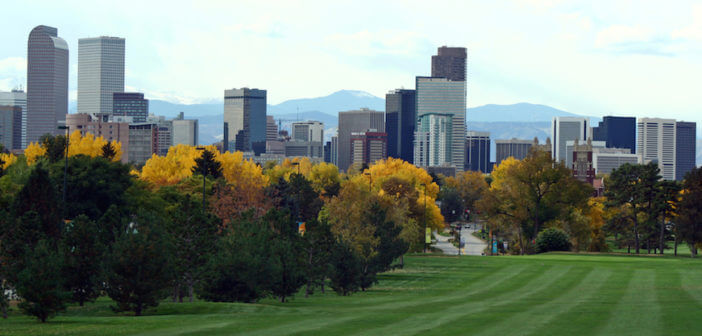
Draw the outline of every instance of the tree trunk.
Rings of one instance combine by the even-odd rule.
[[[693,244],[687,244],[690,246],[691,258],[695,258],[697,254],[697,249],[695,245]]]
[[[678,242],[678,236],[676,231],[675,235],[674,244],[674,256],[677,256]]]
[[[325,285],[324,284],[324,280],[322,280],[322,282],[320,284],[320,290],[323,295],[325,293],[324,289]]]
[[[638,230],[638,221],[636,217],[636,213],[634,210],[634,228],[635,248],[635,253],[638,254],[640,253],[640,246]]]
[[[172,302],[175,303],[177,302],[179,290],[179,285],[175,284],[173,288],[172,298]]]
[[[524,244],[522,234],[521,226],[520,225],[518,232],[518,237],[520,244],[520,255],[524,255],[525,250],[524,248]],[[492,253],[492,246],[488,246],[488,247]],[[492,242],[492,238],[491,236],[491,240]]]
[[[189,285],[188,292],[189,290],[189,302],[191,302],[192,304],[194,297],[194,285],[192,281]]]

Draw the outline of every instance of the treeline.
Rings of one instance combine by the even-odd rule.
[[[402,265],[402,255],[409,251],[422,251],[425,228],[443,227],[443,219],[435,202],[439,189],[427,173],[403,161],[390,159],[345,175],[332,165],[311,163],[305,159],[261,167],[242,159],[241,153],[216,153],[209,147],[202,150],[186,146],[174,146],[166,157],[154,157],[139,171],[114,159],[121,155],[119,145],[99,142],[103,140],[73,134],[69,144],[80,143],[89,150],[65,153],[65,137],[46,137],[41,144],[32,144],[31,157],[4,156],[10,163],[0,163],[0,277],[3,289],[19,297],[19,309],[43,322],[65,309],[68,303],[86,304],[103,295],[111,297],[114,311],[130,311],[138,315],[168,297],[174,301],[201,299],[220,302],[254,302],[266,297],[274,297],[283,302],[303,289],[306,296],[329,287],[341,295],[367,289],[377,282],[377,274]],[[0,295],[3,312],[7,311],[9,297]]]

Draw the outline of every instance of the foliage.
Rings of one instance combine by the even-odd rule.
[[[303,254],[306,285],[305,296],[307,297],[314,293],[314,286],[320,286],[323,288],[325,279],[329,275],[330,269],[331,254],[336,242],[335,238],[331,231],[329,224],[325,221],[320,221],[313,219],[305,223],[306,229],[303,236],[301,249]]]
[[[164,290],[172,278],[169,258],[172,252],[168,239],[160,227],[156,216],[148,213],[139,213],[134,216],[126,229],[118,235],[105,260],[106,286],[106,293],[117,304],[112,308],[116,311],[133,311],[136,316],[140,316],[145,308],[157,306],[164,295]]]
[[[272,295],[280,299],[280,302],[286,302],[286,298],[295,294],[305,282],[305,277],[303,255],[301,252],[302,240],[298,232],[297,224],[287,214],[280,211],[272,210],[266,216],[263,220],[273,226],[272,231],[271,239],[269,243],[270,249],[270,291]]]
[[[101,243],[96,223],[92,221],[85,215],[78,215],[70,224],[66,225],[64,232],[63,247],[65,259],[64,274],[66,288],[72,292],[72,298],[74,302],[78,302],[81,307],[86,302],[92,302],[99,296],[100,292],[102,279],[100,277],[101,272],[100,265],[104,252],[104,247]]]
[[[64,158],[65,154],[66,144],[67,138],[63,135],[59,135],[55,136],[48,134],[46,134],[40,137],[39,142],[41,146],[45,148],[45,156],[51,164],[59,161]]]
[[[476,208],[476,204],[483,196],[483,195],[489,188],[484,176],[481,172],[473,171],[466,171],[457,174],[455,177],[447,177],[445,180],[445,187],[447,187],[457,191],[463,203],[462,209],[466,209],[475,212]]]
[[[17,161],[17,157],[13,154],[9,153],[0,153],[0,176],[2,176],[3,172],[11,165]]]
[[[207,264],[207,269],[199,293],[200,297],[208,301],[223,302],[255,302],[265,296],[270,285],[270,269],[268,244],[271,236],[270,230],[258,221],[253,219],[250,212],[231,222],[227,232],[217,241],[216,252]]]
[[[568,251],[570,248],[570,243],[568,235],[563,231],[559,229],[553,228],[548,228],[540,232],[536,240],[536,245],[540,253],[552,251]]]
[[[685,177],[683,184],[683,189],[682,198],[677,211],[679,215],[677,222],[679,227],[678,231],[682,239],[690,244],[693,258],[696,254],[696,245],[702,243],[702,221],[699,219],[702,218],[702,168],[693,168]]]
[[[70,298],[70,292],[65,291],[62,272],[63,256],[56,250],[55,245],[44,239],[40,239],[36,244],[33,249],[26,254],[23,268],[18,273],[17,280],[14,284],[22,300],[18,306],[25,314],[37,317],[42,323],[66,308],[65,302]]]
[[[55,182],[51,179],[47,170],[41,164],[34,167],[31,171],[26,183],[16,196],[12,208],[13,213],[12,218],[19,218],[29,211],[33,211],[40,217],[41,228],[37,230],[43,234],[48,238],[58,242],[61,235],[61,214],[58,206],[60,203],[57,192],[55,188]]]
[[[359,290],[361,286],[362,265],[357,255],[352,247],[342,242],[335,247],[332,251],[331,258],[331,271],[329,276],[331,288],[338,294],[343,296],[347,296]]]
[[[37,162],[38,159],[46,154],[47,150],[39,144],[32,142],[25,148],[24,152],[28,165],[32,165]]]
[[[201,157],[195,158],[195,165],[191,169],[193,173],[198,173],[202,176],[210,176],[215,179],[219,178],[222,174],[222,166],[221,162],[216,161],[214,153],[207,149],[203,149]]]
[[[102,137],[103,136],[97,137],[87,131],[84,136],[80,131],[76,130],[70,135],[69,140],[68,153],[69,157],[80,155],[84,155],[93,158],[102,157],[110,161],[120,161],[122,156],[121,143],[116,141],[109,142]]]
[[[464,203],[461,198],[461,196],[457,190],[451,187],[443,187],[440,193],[439,197],[441,201],[441,213],[445,220],[449,223],[455,222],[461,218],[461,215],[464,211]]]

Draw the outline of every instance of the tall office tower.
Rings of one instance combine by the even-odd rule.
[[[267,116],[266,123],[267,121],[266,128],[266,141],[276,141],[278,138],[278,128],[277,124],[276,124],[273,116]]]
[[[199,144],[198,133],[199,133],[198,126],[198,119],[173,119],[172,122],[172,139],[173,145],[183,144],[192,146],[196,146]]]
[[[125,38],[101,36],[94,38],[83,38],[78,40],[78,78],[77,109],[78,113],[85,113],[95,116],[113,114],[113,92],[124,92],[125,58]]]
[[[641,163],[641,159],[639,155],[631,153],[630,149],[626,148],[593,148],[593,156],[592,160],[594,169],[596,174],[610,174],[615,169],[626,163],[633,164],[637,164]]]
[[[113,106],[112,115],[117,116],[132,117],[134,123],[141,123],[146,122],[149,112],[149,103],[148,99],[144,99],[144,93],[113,92]]]
[[[460,47],[449,47],[443,46],[438,49],[437,55],[432,56],[432,60],[431,77],[443,77],[453,81],[466,81],[466,68],[467,52],[466,48]]]
[[[415,128],[417,123],[416,102],[416,90],[397,89],[386,94],[386,116],[387,152],[388,156],[395,158],[399,158],[410,163],[414,163],[414,142]]]
[[[338,135],[335,135],[331,137],[330,146],[330,162],[338,167]]]
[[[324,123],[317,121],[306,121],[304,122],[294,122],[292,125],[292,140],[297,141],[302,141],[317,142],[322,143],[324,138]]]
[[[58,121],[63,120],[68,112],[68,69],[69,53],[67,43],[61,38],[57,36],[57,29],[42,25],[34,28],[30,33],[28,41],[27,88],[27,112],[26,143],[37,142],[41,136],[48,133],[56,135],[64,133],[57,129]]]
[[[676,144],[675,142],[676,151],[675,180],[682,181],[687,173],[696,167],[696,122],[677,122],[676,125]]]
[[[266,90],[243,88],[239,89],[224,90],[224,121],[228,129],[224,133],[225,137],[224,142],[225,150],[250,151],[254,151],[257,155],[265,151],[265,144],[267,133],[266,99],[267,95]]]
[[[363,108],[358,110],[339,112],[338,125],[338,134],[337,153],[336,158],[339,169],[343,171],[347,170],[351,164],[351,136],[353,132],[363,132],[372,129],[384,133],[385,131],[385,116],[383,112]]]
[[[676,176],[675,168],[676,160],[676,121],[672,119],[646,118],[639,118],[637,125],[637,154],[641,155],[643,163],[652,162],[656,162],[660,170],[660,173],[665,180],[675,180]]]
[[[22,109],[18,106],[14,106],[0,105],[0,143],[6,150],[17,149],[18,146],[21,146],[21,125]]]
[[[490,173],[491,169],[490,162],[490,132],[483,132],[469,131],[466,137],[465,156],[465,170],[478,171],[485,173]]]
[[[128,139],[129,145],[128,152],[129,162],[139,165],[143,165],[147,160],[151,158],[153,154],[158,154],[158,125],[149,123],[129,124],[129,135]]]
[[[606,141],[606,148],[627,148],[631,150],[631,153],[635,153],[636,149],[636,118],[632,117],[625,117],[605,116],[598,126],[592,128],[592,139],[595,141]]]
[[[415,146],[414,161],[415,165],[422,167],[441,166],[450,165],[450,157],[452,133],[451,120],[451,116],[440,114],[425,114],[420,117],[415,134]]]
[[[324,162],[328,163],[332,163],[331,158],[331,141],[326,141],[323,148],[323,158]]]
[[[416,77],[417,111],[418,121],[416,132],[425,132],[436,127],[435,123],[441,118],[441,122],[448,122],[448,128],[443,134],[449,138],[439,140],[444,148],[438,149],[436,144],[432,143],[418,151],[415,144],[415,164],[418,164],[418,155],[423,157],[425,162],[429,162],[430,165],[454,165],[458,171],[463,171],[466,129],[465,123],[466,111],[466,81],[452,81],[445,78],[423,77]],[[424,155],[420,150],[431,150],[435,153]],[[426,115],[435,115],[427,120]],[[417,145],[423,141],[415,141]],[[434,134],[430,138],[437,138]],[[439,153],[443,153],[439,160]]]
[[[13,90],[9,92],[0,92],[0,106],[8,106],[20,108],[20,118],[14,117],[13,120],[14,128],[13,137],[13,142],[16,148],[11,149],[22,149],[26,147],[27,113],[27,93],[21,90]],[[19,124],[19,129],[17,128]]]
[[[496,159],[495,164],[498,165],[504,160],[510,157],[520,160],[524,159],[528,154],[533,144],[533,140],[522,140],[514,138],[509,140],[495,140],[496,148]]]
[[[551,128],[552,132],[551,137],[553,140],[552,156],[557,162],[561,161],[565,162],[567,158],[566,143],[568,141],[575,141],[573,140],[586,141],[589,137],[589,118],[577,117],[553,117]]]
[[[377,132],[374,130],[368,130],[364,132],[352,132],[351,137],[351,150],[350,157],[351,165],[355,165],[372,164],[377,161],[387,157],[387,134],[383,132]]]

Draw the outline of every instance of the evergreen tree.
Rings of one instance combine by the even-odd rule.
[[[101,149],[101,157],[102,157],[109,161],[113,160],[117,154],[114,146],[112,142],[111,141],[104,144]]]
[[[104,250],[99,237],[96,224],[83,214],[74,219],[71,223],[66,226],[63,244],[65,260],[65,267],[64,271],[65,277],[66,287],[72,291],[73,300],[83,306],[85,302],[92,302],[99,296],[101,284],[100,271],[100,264],[103,256]]]
[[[18,306],[25,314],[37,317],[42,323],[59,312],[65,310],[65,303],[70,297],[70,292],[65,291],[62,271],[63,261],[63,256],[57,252],[53,244],[42,238],[25,257],[24,268],[18,273],[15,287],[22,300]]]
[[[146,308],[158,306],[159,300],[163,298],[167,287],[172,279],[172,274],[169,261],[172,252],[166,236],[163,232],[155,216],[141,213],[136,215],[126,230],[120,233],[105,260],[106,286],[106,291],[109,297],[115,301],[116,305],[112,310],[119,311],[132,311],[139,317]]]
[[[330,272],[329,265],[332,251],[336,242],[331,230],[330,225],[325,221],[319,221],[313,219],[306,222],[306,230],[303,237],[302,246],[304,261],[306,284],[306,290],[305,295],[306,297],[314,293],[314,286],[320,286],[323,291],[324,281]]]
[[[65,135],[61,135],[54,136],[48,133],[40,137],[39,142],[46,150],[46,157],[50,163],[55,163],[65,158],[65,151],[67,144],[67,139]]]
[[[697,255],[697,244],[702,243],[702,221],[699,219],[702,218],[702,168],[693,168],[685,177],[683,184],[683,192],[682,199],[679,206],[677,223],[678,229],[681,239],[689,244],[691,251],[691,256],[694,257]]]
[[[51,179],[47,171],[40,162],[30,173],[27,182],[17,195],[12,208],[14,218],[19,218],[29,211],[33,211],[40,216],[41,227],[37,229],[40,233],[55,242],[60,241],[62,223],[59,205],[60,203],[58,194],[55,188],[55,182]]]
[[[342,242],[335,246],[330,259],[331,271],[329,276],[332,289],[340,295],[347,296],[359,290],[361,286],[362,266],[352,247]]]
[[[297,224],[285,213],[275,210],[271,210],[264,219],[264,222],[272,223],[273,229],[270,244],[270,251],[271,278],[270,287],[271,294],[280,299],[281,302],[285,302],[286,298],[295,294],[305,282],[305,275],[301,247],[302,243],[301,238],[298,232]]]
[[[252,212],[250,211],[230,222],[229,230],[217,241],[216,252],[207,265],[207,271],[204,276],[199,294],[204,300],[218,302],[255,302],[267,295],[270,286],[271,272],[269,245],[271,238],[270,228],[260,222],[253,220]]]
[[[222,167],[220,162],[215,160],[214,153],[206,149],[202,151],[202,156],[196,159],[195,160],[195,165],[192,169],[192,172],[200,174],[204,176],[210,176],[216,179],[222,176]]]

